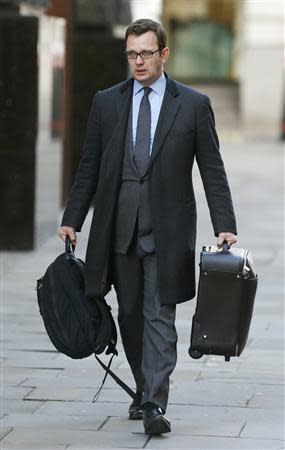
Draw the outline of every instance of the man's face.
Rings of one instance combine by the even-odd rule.
[[[133,77],[135,79],[145,86],[151,85],[155,80],[159,78],[163,71],[163,65],[168,58],[169,50],[166,46],[162,51],[154,53],[152,57],[147,59],[143,59],[139,56],[135,59],[128,59],[130,70]],[[128,36],[126,44],[126,51],[134,51],[139,53],[145,50],[152,51],[152,52],[157,51],[159,47],[156,35],[153,31],[149,31],[139,36],[132,34]]]

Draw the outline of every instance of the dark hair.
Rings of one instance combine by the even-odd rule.
[[[153,31],[156,35],[158,43],[159,49],[160,51],[164,48],[166,47],[166,43],[167,39],[165,30],[164,29],[161,24],[150,19],[139,19],[130,24],[127,28],[125,34],[125,42],[126,42],[129,35],[133,34],[138,36],[143,34],[149,31]]]

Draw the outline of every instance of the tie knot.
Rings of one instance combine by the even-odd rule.
[[[144,96],[149,97],[147,96],[151,93],[152,89],[151,87],[146,87],[142,88],[144,89]]]

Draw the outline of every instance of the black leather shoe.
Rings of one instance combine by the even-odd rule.
[[[142,420],[143,416],[143,413],[141,405],[142,395],[142,393],[141,392],[137,392],[135,397],[129,408],[129,420]]]
[[[171,424],[169,420],[163,415],[161,408],[157,405],[148,401],[147,403],[143,405],[143,422],[146,434],[153,435],[158,435],[164,433],[171,432]]]

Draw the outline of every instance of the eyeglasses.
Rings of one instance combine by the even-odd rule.
[[[161,50],[159,49],[155,50],[157,51],[143,50],[143,51],[139,53],[132,50],[128,51],[124,51],[124,53],[127,59],[133,59],[133,60],[137,59],[137,58],[139,55],[142,60],[152,58],[153,54]]]

